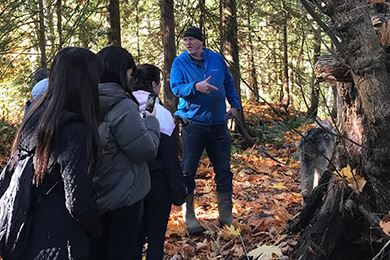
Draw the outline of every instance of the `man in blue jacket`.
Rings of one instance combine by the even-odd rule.
[[[183,122],[181,136],[183,148],[182,165],[185,182],[187,186],[189,194],[186,199],[186,207],[185,222],[190,234],[200,234],[203,230],[195,215],[194,208],[194,202],[195,176],[202,153],[205,149],[214,167],[219,215],[219,220],[222,225],[231,225],[233,220],[232,213],[232,175],[230,168],[231,136],[226,124],[228,119],[232,115],[236,116],[240,107],[233,79],[222,56],[203,47],[203,35],[199,28],[192,26],[183,33],[186,51],[176,58],[172,65],[170,81],[172,91],[179,99],[178,109],[175,114],[181,118]],[[231,106],[230,110],[226,112],[226,98]]]

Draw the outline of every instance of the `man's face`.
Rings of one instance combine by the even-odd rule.
[[[182,38],[184,39],[185,46],[189,54],[196,57],[197,56],[201,55],[201,54],[203,51],[203,45],[202,41],[192,37],[186,37]]]

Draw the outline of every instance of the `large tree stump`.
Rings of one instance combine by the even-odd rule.
[[[335,155],[332,161],[335,169],[340,170],[348,164],[356,170],[356,174],[366,179],[367,183],[361,193],[357,194],[332,175],[327,183],[325,191],[320,197],[314,189],[313,204],[308,204],[301,214],[291,230],[295,233],[301,230],[301,238],[291,254],[292,258],[306,260],[311,259],[352,260],[372,260],[375,255],[384,246],[388,239],[377,226],[378,219],[389,212],[390,207],[390,78],[386,66],[386,52],[380,44],[378,36],[372,26],[370,18],[372,11],[366,0],[323,0],[321,8],[331,21],[330,27],[333,33],[340,39],[337,59],[325,59],[316,69],[319,73],[319,80],[334,82],[342,99],[342,113],[337,124],[338,129]],[[389,253],[380,259],[390,259]]]

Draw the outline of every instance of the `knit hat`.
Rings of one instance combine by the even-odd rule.
[[[49,70],[48,68],[43,68],[45,69],[41,69],[36,72],[33,77],[34,83],[35,84],[36,84],[40,81],[46,78],[48,78]]]
[[[201,29],[199,29],[199,28],[195,26],[191,26],[191,27],[187,29],[184,33],[183,37],[192,37],[197,39],[201,41],[203,41],[203,37]]]

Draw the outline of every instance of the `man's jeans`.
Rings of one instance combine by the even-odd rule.
[[[214,168],[217,191],[223,193],[232,192],[232,174],[230,170],[231,136],[230,138],[230,133],[226,125],[210,126],[204,126],[193,123],[189,123],[182,128],[181,138],[183,146],[182,165],[185,183],[190,194],[195,190],[195,176],[200,158],[204,149],[206,149],[206,151]]]

